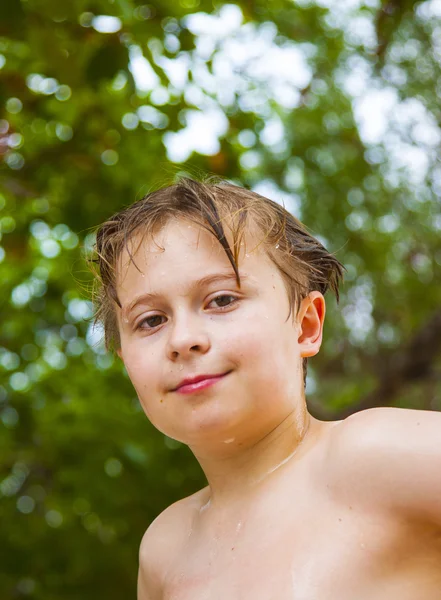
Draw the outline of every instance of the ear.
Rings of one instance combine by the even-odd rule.
[[[122,355],[122,351],[121,348],[118,348],[116,351],[116,352],[121,360],[123,361]]]
[[[302,301],[299,310],[297,319],[300,327],[298,341],[300,348],[300,353],[303,358],[314,356],[319,352],[322,341],[323,331],[323,326],[326,310],[325,301],[323,295],[317,291],[313,291]]]

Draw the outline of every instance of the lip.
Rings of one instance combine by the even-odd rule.
[[[183,394],[187,394],[202,390],[214,384],[218,381],[226,376],[230,371],[224,373],[218,374],[200,375],[195,377],[189,378],[184,379],[173,391]]]

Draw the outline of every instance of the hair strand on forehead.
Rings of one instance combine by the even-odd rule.
[[[238,285],[240,288],[240,279],[237,261],[233,255],[227,239],[225,235],[224,228],[214,200],[211,195],[207,193],[206,196],[206,208],[205,215],[202,211],[202,218],[206,217],[207,220],[217,239],[222,246],[232,266],[235,273]]]

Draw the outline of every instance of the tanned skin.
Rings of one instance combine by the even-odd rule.
[[[388,408],[365,410],[339,422],[321,422],[308,413],[304,395],[302,359],[317,354],[320,348],[325,314],[325,301],[320,291],[311,292],[301,303],[298,312],[289,318],[288,294],[280,273],[261,247],[248,252],[254,245],[249,238],[240,259],[240,289],[224,251],[210,233],[183,219],[168,223],[152,241],[144,240],[134,256],[138,270],[123,253],[118,269],[118,295],[123,307],[118,315],[121,343],[120,354],[146,415],[161,432],[190,446],[206,475],[209,486],[169,507],[150,525],[141,542],[137,600],[441,600],[441,413]],[[220,376],[199,389],[178,386],[183,380],[203,375]]]

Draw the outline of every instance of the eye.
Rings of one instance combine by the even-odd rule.
[[[157,327],[165,322],[165,317],[161,315],[151,315],[141,320],[137,327],[137,329],[147,329],[145,330],[153,329]],[[142,325],[147,324],[147,327]]]
[[[218,308],[225,308],[233,304],[239,299],[235,297],[235,296],[227,294],[223,294],[217,296],[211,300],[212,301],[208,304],[216,303]]]

